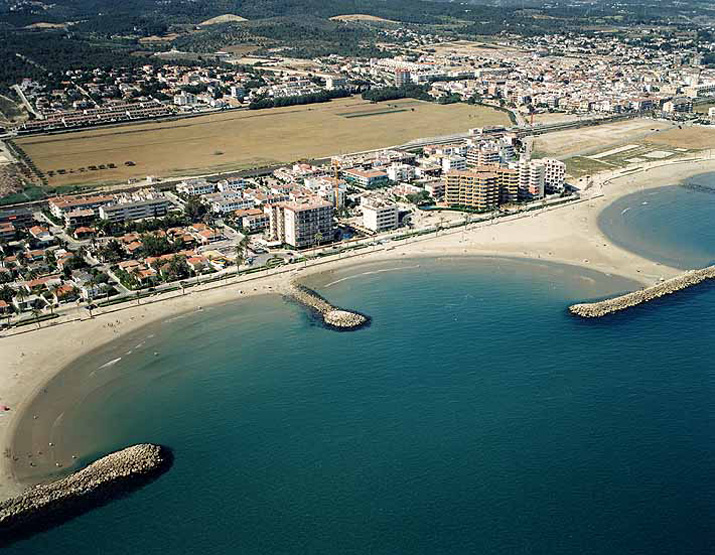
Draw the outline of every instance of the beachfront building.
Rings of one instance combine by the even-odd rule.
[[[296,248],[303,248],[314,246],[319,242],[331,241],[334,235],[333,214],[334,208],[331,203],[321,199],[307,199],[300,201],[282,202],[266,208],[269,216],[269,225],[268,236],[269,240],[282,242]]]
[[[559,160],[548,158],[544,158],[532,161],[532,163],[544,165],[544,183],[545,191],[551,193],[557,193],[563,191],[565,186],[566,164]]]
[[[399,220],[398,208],[396,204],[381,197],[372,196],[361,198],[361,208],[363,216],[363,227],[373,232],[378,233],[398,228]]]
[[[499,205],[499,187],[497,174],[493,171],[471,170],[473,171],[452,171],[444,174],[445,193],[444,200],[449,206],[460,206],[472,208],[481,211],[491,210]]]
[[[518,171],[519,187],[519,199],[536,199],[543,198],[545,191],[545,176],[546,170],[545,165],[536,161],[529,161],[524,159],[511,166]]]

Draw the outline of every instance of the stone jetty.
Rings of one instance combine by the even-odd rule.
[[[348,331],[358,329],[368,324],[370,320],[367,316],[356,312],[344,310],[334,306],[317,293],[306,287],[295,282],[291,282],[286,293],[288,297],[293,299],[312,310],[321,316],[327,327],[341,331]]]
[[[151,481],[170,468],[173,460],[172,453],[167,448],[150,444],[139,444],[106,456],[74,474],[53,482],[32,487],[20,495],[0,503],[0,547],[60,524],[95,507],[102,505]]]
[[[707,280],[715,279],[715,266],[710,266],[705,268],[691,271],[644,289],[599,302],[572,305],[569,309],[572,314],[585,318],[597,318],[633,307],[699,284]]]

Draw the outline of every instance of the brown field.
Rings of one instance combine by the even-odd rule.
[[[470,128],[486,125],[509,124],[508,115],[488,107],[463,104],[441,105],[407,99],[375,104],[354,97],[322,104],[255,111],[228,112],[175,121],[138,124],[58,135],[21,138],[17,142],[44,173],[64,169],[66,174],[49,177],[49,185],[96,185],[123,182],[130,178],[142,178],[148,175],[167,177],[236,170],[390,146],[418,138],[465,132]],[[88,167],[110,164],[118,167],[92,170]],[[135,166],[125,166],[126,161],[134,162]]]
[[[710,102],[708,103],[696,105],[693,110],[698,113],[702,113],[707,114],[710,108],[715,107],[715,102]]]
[[[698,149],[715,148],[715,129],[706,127],[686,127],[681,129],[672,129],[648,138],[647,142],[651,144],[667,146],[675,148]]]
[[[603,150],[607,147],[646,140],[650,141],[659,136],[662,129],[671,129],[674,124],[645,119],[633,119],[620,122],[551,133],[536,137],[534,146],[535,152],[542,156],[551,156],[562,158],[583,154],[591,154]]]

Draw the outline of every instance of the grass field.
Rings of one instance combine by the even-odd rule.
[[[373,104],[355,97],[322,104],[255,111],[228,112],[169,122],[138,124],[59,135],[26,137],[16,141],[43,172],[56,172],[49,178],[49,186],[74,185],[100,185],[153,175],[165,177],[193,175],[222,171],[229,171],[396,145],[417,138],[450,134],[485,125],[509,124],[508,115],[488,107],[463,104],[443,105],[406,99],[388,103],[400,110],[375,117],[354,117],[361,114],[369,115],[386,108],[387,104]],[[352,118],[343,117],[348,112]],[[61,168],[63,175],[56,174]]]

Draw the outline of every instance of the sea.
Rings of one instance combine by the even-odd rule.
[[[194,311],[141,330],[84,357],[50,382],[29,409],[46,421],[26,421],[20,431],[28,437],[51,429],[50,439],[67,458],[63,472],[133,443],[152,442],[172,447],[176,462],[167,474],[138,491],[4,550],[8,554],[331,554],[699,554],[715,552],[715,285],[707,284],[602,320],[584,321],[568,314],[568,305],[632,290],[635,283],[588,269],[529,260],[439,257],[354,266],[310,277],[306,283],[339,306],[371,315],[370,327],[347,334],[326,329],[301,307],[278,296],[263,296]],[[614,203],[600,218],[604,231],[621,246],[684,269],[715,261],[715,194],[680,186],[635,193]],[[715,174],[696,178],[715,187]]]

